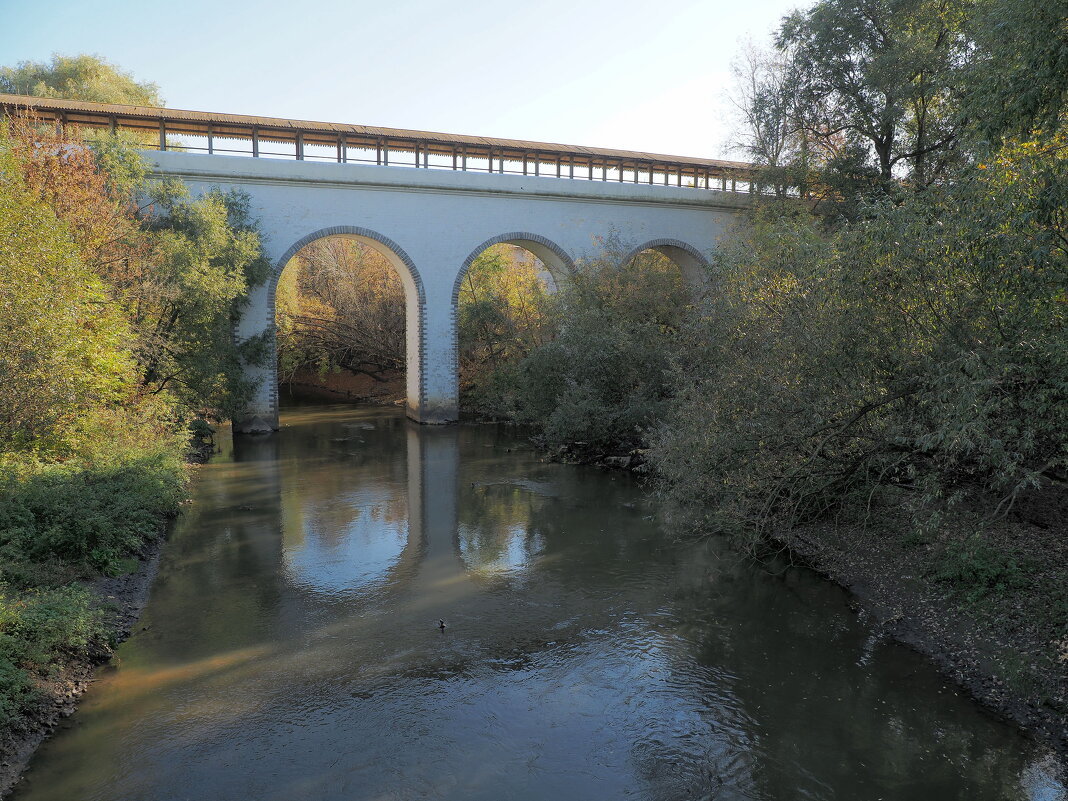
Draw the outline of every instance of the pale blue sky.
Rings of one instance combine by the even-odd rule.
[[[783,15],[807,0],[615,0],[530,0],[526,3],[413,0],[256,0],[0,0],[0,65],[47,58],[52,54],[96,53],[133,72],[137,79],[156,81],[170,107],[377,125],[651,151],[676,155],[728,157],[730,64],[745,38],[765,40]]]

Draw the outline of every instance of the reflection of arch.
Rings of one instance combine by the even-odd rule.
[[[623,265],[629,263],[643,251],[652,250],[662,254],[673,261],[680,269],[686,282],[694,287],[702,287],[707,283],[708,279],[709,262],[697,249],[679,240],[662,238],[649,241],[631,250],[624,260]]]
[[[270,334],[270,369],[273,406],[278,409],[277,387],[276,294],[278,282],[286,265],[304,247],[317,240],[328,237],[342,237],[359,241],[384,256],[399,276],[404,289],[406,316],[406,382],[408,411],[418,416],[425,405],[426,398],[425,379],[422,367],[425,339],[426,298],[422,279],[412,260],[394,241],[372,230],[351,226],[335,226],[316,231],[301,238],[289,248],[277,262],[268,283],[268,330]]]

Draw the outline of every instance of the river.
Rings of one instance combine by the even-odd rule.
[[[41,748],[14,797],[19,801],[252,801],[428,799],[660,800],[691,799],[993,800],[1066,801],[1036,748],[1016,731],[985,714],[916,653],[885,640],[850,608],[846,593],[803,568],[747,562],[716,541],[681,539],[630,475],[542,462],[520,436],[491,426],[419,428],[393,409],[303,407],[287,410],[278,435],[223,442],[223,452],[197,472],[191,502],[173,526],[148,606],[134,635],[122,645],[61,731]]]

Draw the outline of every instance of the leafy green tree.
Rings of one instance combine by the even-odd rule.
[[[506,362],[492,374],[483,397],[490,408],[540,429],[549,445],[556,446],[579,442],[592,451],[629,450],[644,443],[646,430],[663,416],[672,394],[672,366],[678,353],[680,327],[695,300],[676,265],[656,253],[646,253],[623,265],[619,254],[608,252],[599,260],[582,265],[554,297],[555,336],[546,338],[520,359]]]
[[[862,220],[828,233],[804,213],[767,211],[718,254],[721,296],[687,335],[692,343],[673,412],[659,431],[656,462],[676,496],[717,511],[723,524],[755,532],[819,518],[834,510],[867,508],[883,502],[912,510],[920,529],[964,501],[991,514],[1007,509],[1026,490],[1065,479],[1068,462],[1068,337],[1064,305],[1068,292],[1068,253],[1063,216],[1035,213],[1050,201],[1050,172],[1066,173],[1064,157],[1051,164],[1046,152],[1027,144],[1003,153],[997,160],[900,203],[881,202],[866,209]],[[1068,198],[1062,180],[1055,205],[1063,207]]]
[[[70,451],[85,435],[94,415],[128,400],[136,388],[134,360],[127,347],[132,336],[120,310],[111,299],[103,282],[81,259],[74,237],[55,211],[24,184],[7,123],[0,126],[0,376],[0,450]]]
[[[237,412],[252,389],[243,375],[242,362],[263,358],[263,340],[257,339],[235,345],[232,332],[249,287],[265,280],[268,269],[261,252],[259,236],[250,220],[246,199],[238,193],[211,192],[194,200],[180,181],[147,182],[133,143],[110,137],[94,140],[92,148],[73,146],[51,129],[36,130],[28,119],[8,122],[14,162],[24,186],[64,221],[81,260],[101,278],[108,294],[126,314],[143,387],[153,394],[175,395],[187,414],[206,412],[226,417]],[[147,203],[142,210],[134,205],[131,194],[135,189]]]
[[[54,54],[49,62],[22,61],[13,67],[0,67],[0,92],[33,96],[108,103],[135,105],[163,106],[157,84],[136,81],[130,73],[98,56],[84,54],[69,56]]]
[[[139,276],[128,283],[123,297],[138,335],[137,348],[144,386],[154,393],[170,390],[186,408],[230,417],[240,411],[252,389],[244,375],[243,364],[263,359],[265,343],[261,338],[236,343],[232,334],[250,288],[266,280],[270,267],[262,252],[259,236],[250,216],[247,197],[236,191],[224,192],[216,190],[192,199],[183,183],[169,179],[145,187],[153,206],[142,222],[153,238],[153,249]]]
[[[1062,4],[1040,0],[978,0],[974,28],[977,44],[969,70],[967,105],[971,124],[983,135],[997,140],[1004,136],[1030,137],[1033,131],[1050,138],[1063,129],[1068,98],[1068,17]]]
[[[790,156],[796,184],[806,180],[814,165],[822,168],[821,184],[845,198],[875,189],[894,192],[902,179],[922,188],[941,178],[957,161],[959,68],[970,44],[965,35],[966,5],[962,0],[822,0],[806,11],[797,11],[783,20],[776,41],[781,58],[748,66],[749,82],[744,94],[750,141],[762,144],[753,155],[769,166],[785,168],[784,156]],[[764,140],[792,145],[770,156]],[[769,139],[762,131],[776,132]]]

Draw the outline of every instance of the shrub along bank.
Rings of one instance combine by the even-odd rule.
[[[53,701],[49,696],[68,668],[104,655],[113,643],[112,613],[90,589],[87,581],[130,572],[146,543],[160,536],[163,523],[183,498],[190,422],[234,409],[250,390],[239,372],[242,361],[257,358],[256,343],[234,346],[229,332],[248,286],[266,275],[258,240],[241,197],[215,193],[193,200],[180,185],[149,183],[130,142],[115,138],[66,140],[26,119],[0,122],[0,721],[8,748]]]
[[[485,378],[500,412],[537,428],[546,445],[573,455],[642,453],[663,495],[695,530],[727,533],[752,554],[787,543],[845,584],[868,587],[894,624],[932,654],[959,653],[952,667],[977,693],[1008,710],[1012,698],[1028,700],[1014,710],[1068,745],[1068,550],[1062,536],[1068,517],[1068,232],[1068,167],[1063,140],[1013,142],[924,192],[857,200],[855,218],[830,223],[795,200],[769,201],[714,256],[715,292],[698,298],[644,265],[590,269],[557,295],[558,327],[554,338]]]

